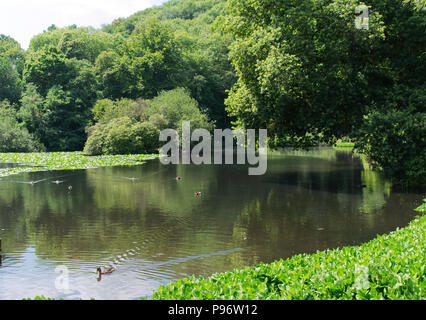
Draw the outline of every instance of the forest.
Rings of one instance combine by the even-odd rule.
[[[353,0],[305,0],[291,1],[269,0],[172,0],[160,6],[150,8],[126,18],[119,18],[100,28],[69,26],[62,29],[52,25],[44,32],[33,37],[28,50],[23,50],[17,41],[7,35],[0,35],[0,152],[84,151],[87,155],[152,153],[159,147],[158,134],[163,128],[179,128],[182,121],[190,120],[195,128],[268,128],[269,145],[273,148],[285,147],[304,148],[320,145],[332,145],[338,141],[354,141],[356,152],[364,155],[372,165],[383,170],[394,182],[403,185],[424,185],[426,180],[425,155],[426,103],[426,28],[425,1],[373,0],[363,2],[369,9],[368,28],[357,28],[355,10],[360,3]]]

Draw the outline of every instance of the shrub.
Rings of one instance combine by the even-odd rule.
[[[133,123],[129,117],[122,117],[120,118],[113,119],[106,123],[99,123],[92,128],[91,128],[88,140],[85,147],[84,152],[89,155],[93,155],[108,154],[112,155],[123,154],[132,154],[153,153],[159,147],[159,132],[157,128],[148,122],[137,122]]]
[[[14,109],[10,106],[6,99],[4,102],[0,103],[0,152],[32,152],[38,150],[42,150],[43,146],[35,141],[26,128],[16,120],[16,113]]]
[[[119,100],[114,101],[107,99],[98,100],[92,110],[93,115],[95,120],[101,122],[107,122],[113,119],[126,116],[130,118],[133,121],[142,121],[146,120],[145,111],[148,107],[148,101],[141,99],[135,101],[128,99],[124,98]]]
[[[152,124],[145,122],[139,122],[132,124],[130,118],[120,118],[109,121],[108,125],[109,129],[106,138],[104,149],[104,154],[129,154],[152,153],[158,148],[159,140],[159,132]]]
[[[393,181],[399,184],[406,185],[420,185],[425,184],[426,178],[425,160],[426,148],[425,134],[426,130],[426,115],[422,112],[411,112],[407,110],[391,110],[384,112],[374,111],[364,118],[364,122],[358,133],[356,148],[361,152],[368,156],[371,161],[382,169],[387,176],[392,177]]]
[[[198,103],[195,99],[191,98],[189,91],[183,88],[178,88],[176,89],[162,92],[156,97],[150,101],[149,106],[146,112],[149,118],[149,121],[161,126],[161,129],[168,128],[175,129],[180,133],[183,121],[191,121],[191,128],[203,128],[209,130],[213,130],[213,124],[209,119],[207,115],[200,111]]]
[[[150,101],[139,99],[135,101],[124,99],[114,101],[107,99],[99,100],[95,105],[92,112],[98,121],[96,125],[88,129],[89,136],[84,149],[85,153],[89,155],[141,153],[152,153],[160,146],[159,137],[160,130],[168,128],[175,129],[181,133],[182,121],[190,121],[193,128],[204,128],[212,131],[213,125],[207,115],[200,111],[198,103],[195,99],[191,98],[189,91],[183,88],[179,88],[174,90],[161,92],[157,97]]]

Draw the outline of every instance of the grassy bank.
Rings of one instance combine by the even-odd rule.
[[[347,142],[339,142],[341,143],[336,143],[333,147],[336,149],[353,149],[355,147],[355,143]]]
[[[0,168],[0,177],[25,172],[50,171],[53,170],[68,170],[83,169],[114,166],[128,166],[141,164],[146,160],[157,158],[159,155],[126,155],[104,156],[96,156],[90,157],[86,156],[81,152],[50,152],[48,153],[0,153],[0,163],[17,163],[24,166],[12,168]]]
[[[426,216],[419,217],[408,226],[386,235],[379,236],[375,239],[360,246],[324,251],[313,254],[304,254],[295,256],[289,259],[214,275],[208,278],[194,278],[182,279],[174,283],[161,287],[153,293],[152,299],[195,299],[199,300],[208,299],[256,299],[260,300],[269,299],[293,299],[297,300],[316,299],[426,299]],[[424,203],[417,211],[425,213],[426,207]]]

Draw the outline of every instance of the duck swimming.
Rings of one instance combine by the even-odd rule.
[[[98,275],[97,280],[100,281],[102,277],[102,275],[109,274],[110,274],[116,270],[114,267],[106,268],[105,267],[102,271],[101,267],[98,267],[97,269],[97,273]]]
[[[201,196],[201,192],[195,192],[194,195],[197,196]]]
[[[177,182],[178,181],[182,180],[182,177],[178,177],[180,176],[176,177]]]

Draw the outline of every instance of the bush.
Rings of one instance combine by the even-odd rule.
[[[0,118],[0,152],[33,152],[37,150],[36,144],[26,129],[21,127],[17,123],[6,118]]]
[[[89,155],[141,153],[151,153],[160,147],[159,136],[160,131],[167,128],[176,129],[180,134],[183,121],[190,121],[193,128],[204,128],[212,131],[213,125],[207,115],[200,111],[197,101],[191,97],[189,91],[183,88],[179,88],[174,90],[161,92],[157,97],[150,101],[139,99],[135,101],[124,99],[114,101],[107,99],[99,100],[95,105],[92,111],[98,122],[95,126],[88,129],[89,136],[84,149],[85,153]]]
[[[120,117],[122,118],[113,119],[106,123],[99,123],[90,130],[89,138],[85,147],[84,152],[89,155],[94,155],[107,154],[111,155],[124,154],[133,154],[154,153],[159,146],[159,130],[151,124],[147,122],[137,122],[133,123],[129,117]]]
[[[195,99],[191,98],[189,91],[183,88],[179,88],[169,91],[163,91],[156,97],[150,101],[149,106],[146,112],[150,122],[152,122],[160,126],[160,130],[167,128],[176,129],[180,134],[183,121],[191,121],[191,128],[203,128],[209,130],[213,130],[213,124],[209,119],[207,115],[200,111],[198,103]]]
[[[426,115],[422,112],[411,112],[407,110],[392,110],[384,112],[375,111],[365,117],[363,125],[357,134],[358,136],[356,145],[356,149],[368,156],[372,163],[382,168],[385,174],[393,179],[393,182],[404,185],[424,185],[426,180],[425,158],[426,150],[425,134],[426,130]]]
[[[104,145],[104,154],[130,154],[153,153],[158,146],[159,142],[159,132],[152,124],[145,122],[139,122],[132,124],[130,118],[119,118],[113,120],[108,123],[109,128]]]
[[[0,152],[33,152],[39,150],[44,150],[43,146],[35,141],[26,128],[16,120],[16,113],[14,109],[10,106],[6,99],[4,102],[0,103]]]
[[[107,122],[113,119],[126,116],[130,118],[133,121],[143,121],[147,119],[145,115],[145,111],[148,107],[148,101],[141,99],[135,101],[128,99],[124,98],[119,100],[114,101],[107,99],[98,100],[94,106],[92,112],[94,116],[95,121],[102,122]]]

